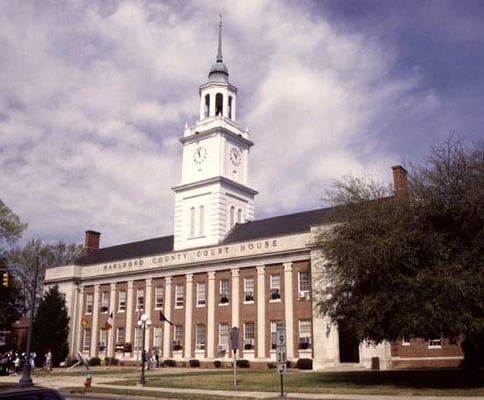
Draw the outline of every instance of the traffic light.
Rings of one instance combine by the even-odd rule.
[[[9,282],[9,276],[8,272],[3,272],[2,286],[6,288],[7,286],[8,288]]]

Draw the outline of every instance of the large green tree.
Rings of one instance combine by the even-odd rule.
[[[6,244],[10,245],[20,238],[24,230],[27,228],[27,224],[22,223],[19,217],[9,209],[9,208],[0,198],[0,252],[4,250]]]
[[[64,297],[59,291],[57,286],[53,286],[46,291],[40,302],[33,324],[32,349],[36,352],[40,360],[49,350],[52,352],[54,365],[58,365],[62,361],[64,361],[68,354],[68,349],[69,319]]]
[[[8,287],[0,286],[0,330],[5,331],[10,330],[10,326],[23,314],[23,295],[21,286],[16,279],[16,276],[11,269],[8,261],[7,254],[9,247],[13,245],[21,236],[27,225],[21,222],[20,218],[13,212],[8,207],[0,198],[0,270],[3,272],[7,271],[9,275],[9,283]]]
[[[453,139],[434,150],[424,166],[409,166],[409,187],[408,196],[393,197],[389,189],[371,180],[348,177],[335,183],[328,196],[334,204],[338,222],[328,231],[320,234],[317,243],[324,255],[324,266],[321,270],[321,289],[316,303],[319,310],[344,326],[349,327],[358,338],[378,342],[396,339],[403,336],[414,336],[428,338],[445,337],[455,340],[462,334],[473,352],[482,340],[484,325],[484,149],[483,141],[467,147]]]
[[[38,239],[32,239],[26,243],[23,247],[15,247],[8,251],[8,261],[11,268],[17,271],[16,279],[19,280],[23,289],[24,307],[24,314],[27,314],[30,309],[32,298],[32,283],[35,275],[36,261],[37,254],[39,257],[39,275],[38,279],[39,283],[37,290],[37,299],[41,297],[43,291],[43,287],[42,283],[44,279],[46,269],[69,264],[82,255],[82,245],[71,244],[67,244],[61,241],[54,243],[45,243]]]

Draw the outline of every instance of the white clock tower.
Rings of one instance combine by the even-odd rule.
[[[222,60],[222,24],[220,21],[216,63],[212,65],[208,77],[208,82],[200,86],[200,116],[195,125],[185,128],[184,135],[180,140],[183,145],[183,155],[181,183],[173,188],[175,194],[174,249],[177,250],[217,244],[223,240],[229,230],[237,223],[254,220],[254,196],[258,193],[248,186],[248,173],[249,149],[253,144],[249,139],[248,131],[240,128],[236,121],[236,108],[237,88],[229,83],[228,69]]]

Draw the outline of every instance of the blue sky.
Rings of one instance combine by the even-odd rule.
[[[251,153],[250,185],[258,191],[255,215],[259,218],[320,207],[330,183],[346,174],[369,175],[384,183],[391,183],[391,165],[404,162],[423,163],[432,150],[453,135],[471,141],[483,137],[484,105],[484,2],[468,0],[398,0],[279,1],[271,0],[117,1],[101,0],[4,2],[0,3],[0,197],[29,227],[23,238],[39,238],[46,241],[82,242],[85,229],[102,231],[101,246],[105,246],[171,234],[173,230],[173,188],[179,181],[182,149],[179,141],[186,123],[194,124],[198,116],[198,86],[206,81],[209,69],[216,57],[218,14],[224,14],[223,51],[231,82],[238,87],[238,120],[243,127],[248,127],[254,146]]]

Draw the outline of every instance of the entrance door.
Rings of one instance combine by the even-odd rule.
[[[350,328],[341,323],[338,324],[339,338],[339,345],[340,363],[359,363],[359,343],[354,332]]]

